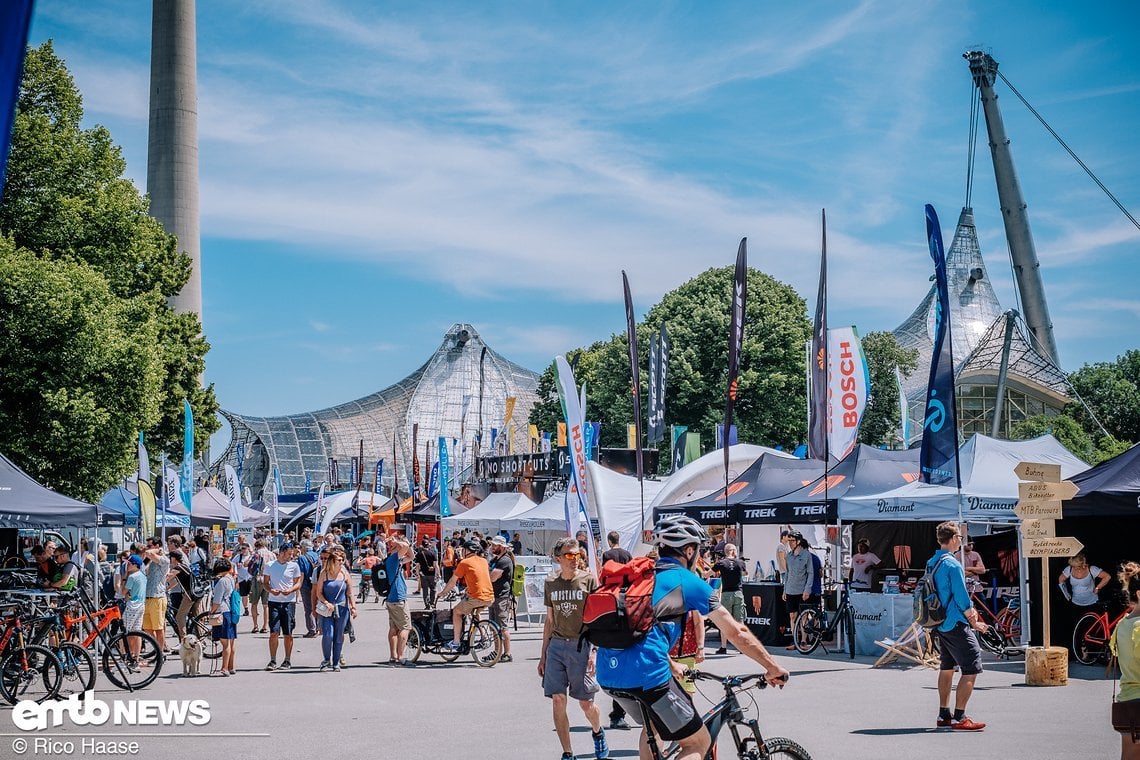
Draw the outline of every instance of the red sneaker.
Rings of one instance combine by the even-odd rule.
[[[965,716],[960,721],[952,721],[950,726],[953,730],[974,731],[982,730],[986,727],[985,723],[976,722]]]
[[[953,723],[952,719],[948,719],[938,718],[936,724],[936,728],[951,728]]]

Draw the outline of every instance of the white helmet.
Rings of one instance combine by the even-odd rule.
[[[702,526],[694,519],[685,515],[669,515],[661,519],[654,527],[651,538],[651,544],[658,547],[665,546],[673,548],[682,548],[689,545],[702,543],[708,540],[709,536]]]

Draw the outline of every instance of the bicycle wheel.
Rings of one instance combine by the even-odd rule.
[[[822,632],[825,622],[819,610],[812,608],[807,608],[800,612],[793,627],[793,642],[797,651],[805,655],[814,652],[822,640]]]
[[[1107,650],[1107,638],[1104,634],[1103,621],[1098,614],[1089,612],[1078,619],[1073,631],[1072,650],[1076,659],[1081,663],[1087,665],[1092,665],[1103,659]]]
[[[853,609],[848,608],[844,619],[844,626],[847,646],[849,655],[849,659],[854,659],[856,655],[855,648],[855,614]]]
[[[203,657],[211,660],[219,658],[222,653],[221,641],[213,641],[211,637],[212,627],[209,623],[209,613],[200,613],[187,620],[186,629],[188,634],[197,636],[203,648]]]
[[[27,567],[27,563],[24,558],[18,555],[14,555],[5,559],[2,566],[6,569],[21,569]]]
[[[408,635],[403,652],[403,660],[410,662],[417,662],[422,652],[421,638],[418,628],[414,625],[408,630]]]
[[[767,739],[764,743],[765,757],[770,758],[787,758],[790,760],[811,760],[810,754],[800,745],[796,742],[786,738],[778,737]]]
[[[501,656],[503,647],[501,635],[497,625],[487,620],[479,620],[469,633],[469,645],[472,658],[481,667],[491,667],[498,663]]]
[[[62,670],[61,684],[58,692],[60,698],[65,699],[74,694],[80,694],[93,688],[96,680],[96,667],[94,659],[88,650],[73,642],[65,642],[54,648],[54,653],[60,662]]]
[[[111,638],[103,652],[102,669],[112,684],[121,689],[130,691],[146,687],[159,675],[164,659],[156,641],[152,636],[141,631],[131,631]],[[132,640],[138,643],[138,653],[137,657],[131,655],[129,644]]]
[[[13,705],[22,700],[31,700],[38,703],[56,697],[60,688],[62,677],[62,667],[57,657],[48,648],[38,645],[27,645],[22,648],[13,650],[0,661],[0,696]]]

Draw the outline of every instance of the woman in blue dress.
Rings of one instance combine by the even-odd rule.
[[[350,617],[355,617],[357,612],[350,574],[346,566],[346,554],[342,546],[334,545],[323,565],[315,587],[317,603],[316,610],[322,627],[322,651],[323,657],[320,670],[331,669],[336,672],[341,670],[341,656],[346,626]]]

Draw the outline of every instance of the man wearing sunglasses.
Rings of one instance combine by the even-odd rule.
[[[579,569],[579,559],[587,549],[576,540],[568,537],[559,540],[553,551],[560,570],[546,579],[544,594],[546,613],[538,670],[546,697],[551,697],[554,725],[563,750],[562,760],[572,760],[576,755],[572,752],[566,694],[577,700],[592,729],[596,759],[609,757],[609,748],[601,723],[601,712],[593,700],[598,688],[595,680],[596,650],[588,642],[580,641],[583,625],[583,614],[587,596],[597,588],[594,575]]]

